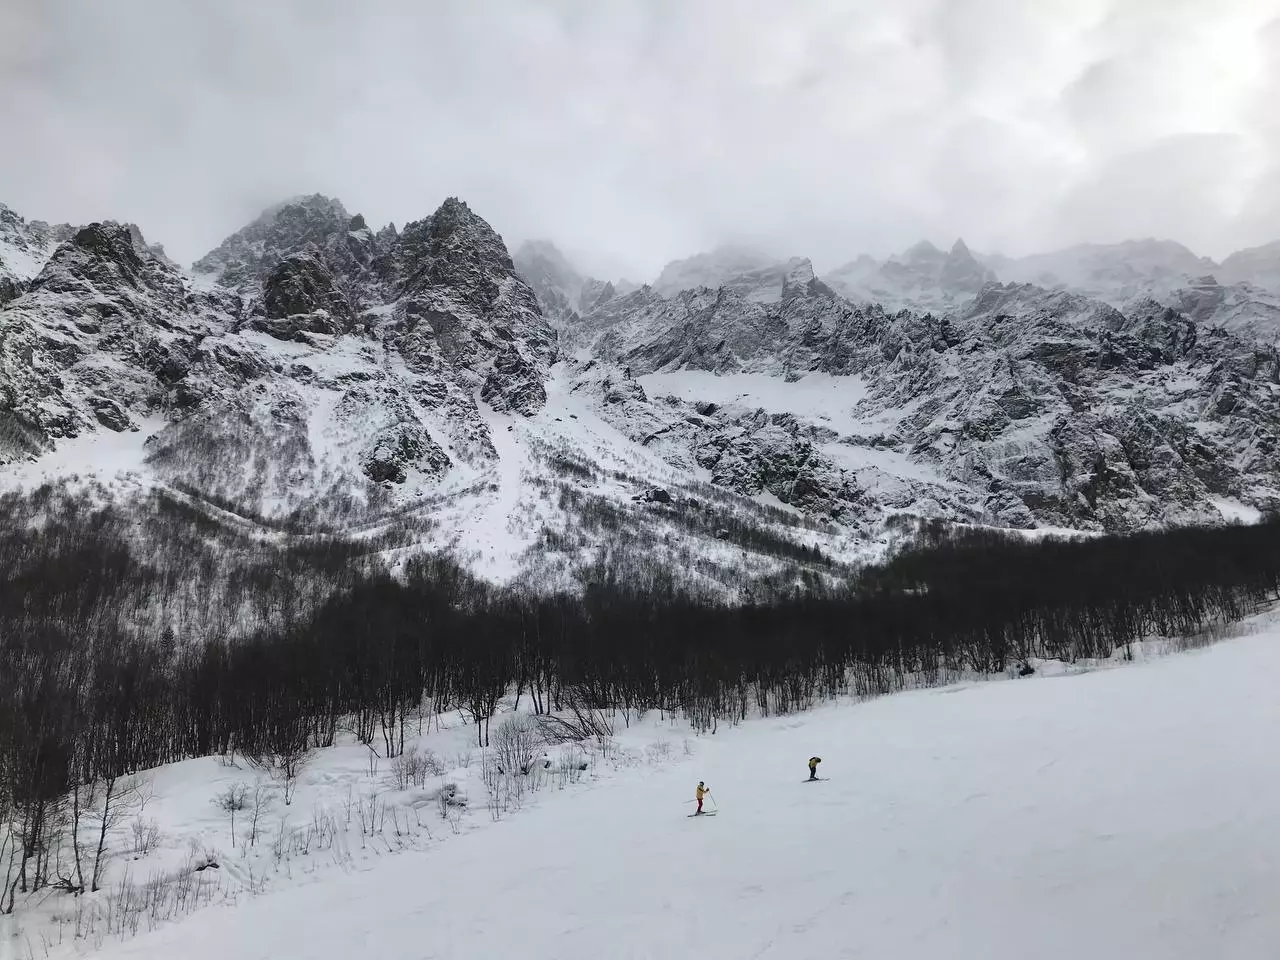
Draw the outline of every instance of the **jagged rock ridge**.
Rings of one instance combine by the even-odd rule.
[[[4,420],[4,459],[46,452],[55,442],[99,429],[127,430],[157,416],[166,421],[152,452],[165,471],[178,469],[183,442],[243,453],[258,428],[264,445],[319,447],[309,405],[317,390],[338,392],[331,414],[355,434],[353,459],[369,482],[402,482],[412,470],[439,479],[455,459],[476,464],[495,454],[476,396],[497,410],[529,415],[544,403],[543,382],[557,347],[532,293],[517,276],[500,238],[462,202],[450,198],[433,214],[398,231],[371,232],[333,200],[313,196],[272,209],[197,264],[201,271],[221,270],[213,287],[192,282],[132,227],[100,222],[81,229],[61,245],[0,316],[0,415]],[[231,456],[211,458],[220,496],[241,495],[261,481],[258,503],[283,495],[294,478],[273,463],[247,471],[256,481],[232,481]],[[330,373],[281,364],[278,350],[245,335],[253,332],[326,352]],[[320,449],[286,461],[324,473]]]
[[[866,260],[847,275],[935,304],[930,311],[868,303],[818,276],[803,257],[775,263],[732,249],[675,264],[656,285],[631,289],[586,278],[548,243],[525,243],[514,258],[491,226],[454,197],[426,217],[375,231],[336,201],[316,195],[275,206],[184,272],[129,224],[52,229],[0,210],[0,255],[23,264],[0,311],[0,462],[30,462],[79,437],[145,436],[145,468],[154,479],[212,504],[339,528],[352,517],[401,517],[418,497],[455,531],[515,529],[523,514],[570,526],[549,540],[583,542],[567,517],[588,493],[660,519],[686,507],[683,492],[704,482],[777,511],[770,521],[864,542],[897,512],[1008,526],[1116,530],[1179,522],[1210,522],[1279,505],[1280,368],[1274,344],[1280,301],[1262,288],[1201,275],[1158,296],[1098,298],[1085,291],[992,280],[993,267],[958,241],[947,253],[924,244],[884,264]],[[1164,245],[1131,249],[1143,277],[1181,253]],[[587,492],[559,494],[559,515],[536,502],[561,482],[555,469],[570,470]],[[1087,278],[1125,276],[1094,250]],[[466,550],[466,535],[454,532],[450,549]]]

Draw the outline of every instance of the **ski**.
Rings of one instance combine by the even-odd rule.
[[[697,813],[693,814],[687,815],[688,818],[691,818],[699,816],[704,816],[704,817],[717,815],[715,811],[707,811],[700,814]]]
[[[819,778],[807,778],[802,782],[824,782],[830,778]]]

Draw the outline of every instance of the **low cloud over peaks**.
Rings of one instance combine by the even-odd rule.
[[[272,201],[319,190],[378,223],[421,217],[449,194],[463,197],[512,241],[548,235],[595,272],[649,279],[669,260],[731,240],[809,256],[821,267],[904,248],[924,236],[944,244],[961,235],[975,248],[1020,253],[1086,240],[1168,236],[1212,257],[1280,236],[1280,17],[1272,0],[911,0],[780,4],[755,0],[568,2],[316,2],[172,4],[72,0],[57,4],[9,4],[0,15],[0,32],[10,39],[0,69],[0,123],[12,139],[0,159],[0,199],[27,216],[80,222],[106,217],[137,222],[178,259],[191,262]]]

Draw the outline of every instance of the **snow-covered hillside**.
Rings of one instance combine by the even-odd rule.
[[[1042,677],[948,686],[861,702],[843,701],[803,714],[751,721],[697,737],[678,722],[649,713],[566,765],[554,756],[543,787],[504,807],[485,786],[479,759],[401,791],[348,748],[335,748],[304,770],[289,809],[273,794],[260,846],[229,850],[229,820],[209,801],[245,774],[205,758],[158,772],[147,816],[160,824],[153,852],[131,861],[136,876],[191,853],[220,865],[196,875],[217,902],[196,907],[149,933],[145,900],[136,935],[75,943],[30,919],[26,932],[38,956],[165,957],[288,960],[322,956],[491,957],[517,952],[531,960],[677,956],[787,958],[872,957],[1078,960],[1079,956],[1266,960],[1280,941],[1280,835],[1273,828],[1277,778],[1260,747],[1280,737],[1274,678],[1280,670],[1280,625],[1265,615],[1218,646],[1068,676],[1060,663],[1038,663]],[[465,729],[447,728],[423,743],[451,759],[464,749]],[[316,851],[303,855],[293,840],[275,857],[270,836],[285,821]],[[694,786],[703,779],[712,790],[707,817],[689,817]],[[363,825],[376,793],[384,818],[371,837]],[[821,756],[821,783],[804,782],[811,755]],[[107,898],[95,895],[79,901],[82,919]],[[237,836],[249,836],[248,813],[238,819]],[[461,784],[438,799],[440,782]]]
[[[577,277],[550,246],[525,245],[521,262],[543,264],[539,290],[567,284],[579,302],[545,314],[495,232],[462,202],[451,199],[423,220],[373,230],[334,199],[313,195],[279,204],[221,244],[186,275],[132,226],[101,222],[79,230],[50,230],[7,215],[6,256],[20,273],[0,314],[0,487],[72,482],[121,499],[163,488],[216,515],[272,530],[368,536],[392,529],[411,532],[419,549],[449,551],[493,581],[521,578],[545,588],[572,587],[579,570],[629,554],[656,563],[728,565],[707,586],[731,592],[744,574],[774,575],[783,568],[777,556],[742,551],[724,531],[751,524],[798,546],[820,546],[825,556],[852,559],[875,547],[864,531],[828,528],[823,519],[779,510],[766,490],[713,490],[706,470],[665,459],[618,429],[607,412],[608,398],[576,381],[577,363],[565,361],[555,328],[587,306],[613,297],[613,288]],[[606,505],[627,535],[602,541],[579,518]]]
[[[335,199],[311,194],[274,206],[184,272],[128,223],[52,228],[3,210],[0,222],[0,487],[72,481],[113,499],[161,488],[222,519],[296,533],[368,536],[397,528],[414,542],[387,560],[396,565],[415,549],[449,551],[494,581],[566,587],[624,555],[660,565],[715,567],[704,586],[732,597],[742,577],[794,575],[787,553],[816,547],[836,565],[877,555],[898,515],[1027,529],[1125,530],[1254,514],[1280,505],[1279,293],[1206,279],[1118,306],[1095,295],[1091,278],[1170,276],[1196,259],[1177,245],[1145,243],[1075,250],[1061,274],[1084,291],[992,282],[990,270],[959,241],[946,253],[924,243],[883,264],[859,260],[837,292],[802,257],[775,263],[757,252],[729,247],[670,265],[656,284],[633,289],[587,278],[547,241],[525,243],[513,258],[490,224],[457,198],[405,226],[374,228]],[[762,551],[732,530],[759,527],[783,554]],[[890,309],[857,301],[882,294]],[[894,298],[933,310],[898,310]]]

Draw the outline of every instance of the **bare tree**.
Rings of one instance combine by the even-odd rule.
[[[493,738],[495,757],[500,771],[509,775],[527,774],[533,762],[544,749],[546,741],[539,723],[532,717],[526,714],[513,714],[504,719],[499,726]]]
[[[12,818],[13,812],[5,795],[0,788],[0,916],[13,912],[16,889],[18,881],[18,866],[20,847],[20,837]]]
[[[599,710],[586,705],[583,698],[568,690],[565,696],[565,705],[572,714],[570,718],[547,715],[538,718],[544,738],[551,743],[577,742],[594,738],[612,737],[615,725]]]
[[[250,826],[246,844],[251,847],[256,846],[256,841],[260,835],[259,823],[262,816],[270,805],[271,793],[270,789],[260,777],[255,783],[253,791],[248,803]]]
[[[131,816],[139,815],[143,811],[151,796],[148,785],[141,777],[132,776],[123,778],[109,777],[101,782],[100,806],[96,804],[92,811],[87,815],[98,822],[98,835],[90,890],[97,891],[99,887],[107,857],[106,845],[108,833]]]
[[[413,786],[424,787],[427,776],[441,776],[445,771],[439,759],[431,750],[416,750],[403,754],[392,761],[392,781],[396,789],[403,790]]]
[[[159,837],[159,824],[155,819],[145,820],[140,816],[136,816],[130,825],[132,840],[132,853],[143,856],[150,853]]]
[[[272,768],[276,777],[282,785],[285,805],[291,805],[296,788],[299,774],[310,758],[310,751],[305,742],[304,743],[287,746],[274,754],[272,758]]]
[[[249,787],[243,781],[228,785],[223,791],[214,796],[212,801],[215,807],[229,816],[232,845],[235,845],[235,814],[247,808]]]

